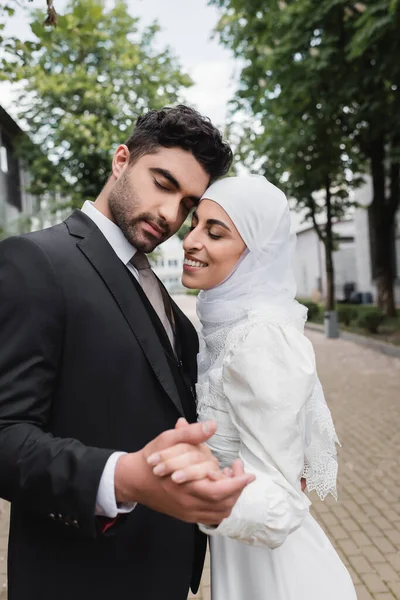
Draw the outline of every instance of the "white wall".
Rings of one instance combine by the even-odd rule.
[[[158,249],[160,256],[156,265],[153,266],[153,270],[161,280],[169,292],[183,292],[187,290],[182,286],[181,279],[183,267],[183,259],[184,257],[182,245],[182,241],[175,235],[161,245]]]
[[[297,296],[303,298],[312,298],[316,291],[321,291],[324,262],[323,246],[320,241],[314,229],[309,229],[298,234],[296,248],[294,258],[294,269],[297,286]]]
[[[365,184],[355,192],[355,200],[361,206],[355,210],[354,219],[356,231],[356,245],[357,287],[360,292],[368,291],[372,293],[374,300],[376,299],[376,286],[372,278],[370,246],[369,225],[367,208],[372,201],[372,189],[371,180],[369,177]],[[395,284],[395,294],[396,302],[400,304],[400,212],[398,212],[397,219],[396,259],[397,261],[397,280]]]
[[[325,258],[325,248],[314,229],[310,228],[297,233],[297,244],[294,259],[294,269],[297,286],[297,295],[301,298],[313,298],[318,299],[318,294],[322,292],[322,297],[325,297],[326,289]],[[335,285],[337,298],[342,299],[344,295],[343,288],[345,283],[356,282],[356,261],[354,241],[340,242],[339,249],[335,251],[333,257],[335,273]],[[340,222],[334,226],[334,232],[342,237],[354,238],[354,225],[353,221]]]

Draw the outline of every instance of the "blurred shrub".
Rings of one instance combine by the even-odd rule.
[[[380,325],[381,325],[384,319],[384,315],[380,310],[376,309],[372,309],[367,312],[362,312],[359,316],[357,320],[357,325],[361,328],[366,330],[370,333],[376,334]]]
[[[359,315],[358,307],[342,304],[337,305],[338,322],[348,326],[352,323],[351,322],[357,319]]]

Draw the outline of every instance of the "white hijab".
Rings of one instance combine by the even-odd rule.
[[[251,310],[264,308],[272,305],[286,311],[295,318],[306,319],[306,309],[295,300],[296,286],[293,270],[292,261],[295,244],[295,236],[290,233],[290,217],[288,204],[284,193],[268,181],[265,177],[253,175],[225,178],[215,183],[208,188],[201,199],[209,199],[219,204],[230,217],[246,245],[247,249],[228,278],[216,287],[200,293],[198,297],[197,312],[205,335],[208,328],[241,319]]]

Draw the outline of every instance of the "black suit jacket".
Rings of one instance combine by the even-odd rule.
[[[181,364],[177,363],[171,354],[167,339],[156,315],[140,288],[97,227],[86,215],[77,210],[65,223],[39,232],[5,240],[0,245],[0,495],[12,503],[9,545],[9,600],[89,600],[129,599],[134,600],[185,600],[190,583],[197,590],[204,558],[205,539],[195,527],[140,506],[104,534],[95,513],[97,490],[106,461],[114,450],[137,451],[165,429],[173,428],[178,417],[184,415],[191,421],[195,420],[194,388],[196,377],[197,336],[193,327],[177,306],[173,304]]]

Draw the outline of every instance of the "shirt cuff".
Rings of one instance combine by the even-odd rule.
[[[109,458],[105,466],[101,477],[96,500],[95,516],[104,516],[110,518],[115,518],[118,514],[131,512],[136,506],[137,502],[117,504],[115,496],[115,489],[114,482],[116,463],[120,457],[126,454],[125,452],[114,452]]]

